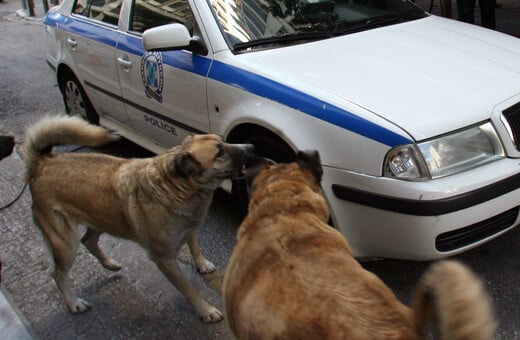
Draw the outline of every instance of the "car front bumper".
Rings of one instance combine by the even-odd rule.
[[[409,182],[381,177],[368,176],[328,167],[324,167],[324,177],[322,186],[331,208],[331,216],[335,225],[347,239],[356,257],[384,257],[417,260],[431,260],[457,254],[482,244],[514,228],[520,221],[518,217],[520,202],[520,171],[512,172],[511,168],[520,170],[517,159],[504,159],[476,169],[441,179],[422,182]]]

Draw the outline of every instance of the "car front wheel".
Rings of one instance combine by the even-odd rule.
[[[99,124],[99,118],[91,104],[86,94],[78,80],[74,76],[67,72],[62,78],[60,83],[66,111],[69,115],[80,117],[93,124]]]
[[[253,144],[255,147],[255,155],[260,157],[265,158],[277,163],[291,162],[295,160],[295,154],[293,150],[277,136],[271,133],[267,133],[251,136],[243,142]],[[250,183],[246,180],[237,180],[233,182],[232,193],[239,201],[240,206],[243,211],[247,213],[250,196]]]

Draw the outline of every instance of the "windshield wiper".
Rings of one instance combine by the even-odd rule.
[[[286,45],[316,40],[320,40],[370,29],[418,19],[425,16],[427,14],[414,12],[414,13],[406,15],[396,15],[375,17],[350,23],[340,22],[334,24],[341,27],[332,30],[314,31],[298,31],[277,36],[254,40],[246,42],[237,43],[233,45],[233,50],[236,52],[245,50],[251,48],[267,47],[270,45]]]
[[[260,39],[247,42],[239,43],[233,45],[234,51],[239,51],[244,50],[249,48],[265,46],[270,45],[288,45],[297,42],[317,40],[325,39],[334,36],[333,32],[327,31],[323,32],[293,32],[278,36]]]

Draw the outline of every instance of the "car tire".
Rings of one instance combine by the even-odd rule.
[[[77,78],[69,72],[67,72],[61,77],[60,86],[67,114],[80,117],[92,124],[99,124],[99,118],[85,92]]]
[[[259,134],[248,138],[243,142],[255,145],[255,156],[269,159],[276,163],[290,162],[295,160],[295,153],[290,147],[274,134],[269,133],[267,134]],[[245,212],[247,212],[250,198],[250,185],[249,181],[244,179],[233,181],[232,190],[232,195],[238,200],[240,208]]]

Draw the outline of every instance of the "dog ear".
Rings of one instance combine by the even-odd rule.
[[[323,170],[321,164],[321,159],[318,150],[308,150],[306,151],[298,151],[297,156],[297,162],[301,169],[308,170],[313,174],[319,184],[320,183],[323,175]]]
[[[186,179],[194,175],[198,174],[201,170],[201,166],[198,161],[193,158],[189,153],[183,151],[183,153],[176,155],[174,159],[173,170],[174,173]]]
[[[183,139],[182,144],[189,142],[193,139],[194,135],[195,134],[191,133],[189,134]]]

